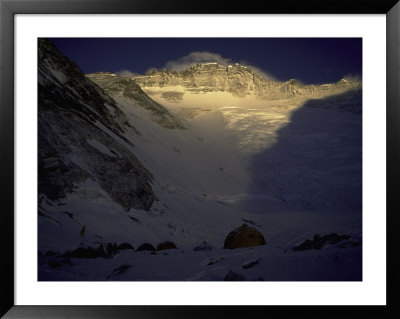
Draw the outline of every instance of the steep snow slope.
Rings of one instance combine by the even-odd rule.
[[[45,39],[39,39],[38,44],[39,61],[38,66],[39,97],[38,102],[38,144],[39,232],[39,248],[52,246],[60,248],[60,242],[74,244],[70,232],[78,231],[87,221],[85,216],[90,215],[92,219],[98,219],[97,198],[102,196],[108,198],[110,202],[120,210],[120,223],[130,222],[126,212],[132,208],[149,210],[156,197],[151,187],[152,175],[138,160],[134,154],[134,139],[128,140],[125,136],[126,132],[137,132],[117,105],[101,88],[86,78],[77,66],[60,53],[52,43]],[[69,212],[62,207],[62,201],[75,197],[82,197],[82,204]],[[108,217],[113,218],[112,213],[108,207],[103,207],[102,211],[109,211]],[[92,192],[84,192],[89,184]],[[97,226],[91,228],[100,232]]]

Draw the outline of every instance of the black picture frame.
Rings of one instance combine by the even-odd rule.
[[[175,318],[227,318],[246,317],[255,315],[270,318],[310,318],[314,317],[335,318],[356,318],[360,317],[383,318],[400,318],[399,300],[400,272],[398,247],[400,231],[398,194],[400,151],[398,140],[400,136],[400,68],[399,64],[400,52],[400,3],[396,0],[294,0],[257,2],[252,0],[243,2],[212,0],[205,0],[200,2],[176,0],[138,0],[134,1],[114,0],[55,0],[51,1],[27,0],[0,0],[0,38],[1,42],[0,63],[0,221],[1,228],[0,235],[1,250],[0,261],[0,314],[6,318]],[[14,302],[14,124],[14,18],[16,14],[40,14],[126,14],[130,13],[141,14],[216,14],[220,13],[261,14],[299,14],[303,13],[324,14],[385,14],[387,23],[387,120],[386,142],[387,146],[387,212],[387,306],[381,306],[149,306],[16,306]],[[386,212],[376,212],[382,215]]]

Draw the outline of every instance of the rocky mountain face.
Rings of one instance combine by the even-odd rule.
[[[320,97],[333,94],[338,94],[348,90],[357,90],[361,89],[361,82],[355,82],[343,79],[335,83],[319,85],[305,85],[293,79],[285,82],[269,80],[254,72],[249,67],[243,66],[237,63],[226,67],[217,63],[208,63],[204,64],[197,64],[181,72],[171,71],[164,69],[154,69],[150,71],[145,75],[132,77],[142,88],[180,86],[184,87],[189,91],[195,93],[215,92],[219,91],[228,92],[237,97],[244,97],[250,95],[254,95],[258,98],[268,100],[286,99],[294,97]]]
[[[81,183],[90,180],[97,184],[116,202],[126,210],[132,208],[149,210],[155,198],[151,185],[152,175],[134,155],[134,146],[131,140],[127,138],[125,133],[129,130],[135,132],[135,129],[113,99],[102,89],[83,74],[79,67],[58,51],[51,41],[39,38],[38,47],[38,175],[39,198],[46,197],[51,200],[55,200],[66,197],[69,193],[78,191]],[[39,200],[39,214],[41,209]]]
[[[120,77],[112,73],[106,72],[97,72],[99,73],[88,74],[87,77],[101,87],[108,94],[115,97],[123,97],[132,101],[137,105],[151,112],[154,121],[164,127],[171,129],[183,129],[184,127],[182,123],[164,107],[150,98],[140,87],[134,80],[130,78]]]

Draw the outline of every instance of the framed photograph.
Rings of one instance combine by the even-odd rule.
[[[349,1],[345,3],[300,1],[259,5],[249,1],[245,8],[234,3],[228,8],[221,2],[194,4],[177,1],[95,1],[1,1],[1,102],[0,113],[2,204],[1,314],[6,318],[67,317],[125,318],[136,317],[228,317],[258,313],[269,317],[312,316],[342,317],[367,316],[390,318],[400,315],[397,304],[398,262],[395,245],[398,241],[397,194],[399,75],[399,4],[395,1]]]

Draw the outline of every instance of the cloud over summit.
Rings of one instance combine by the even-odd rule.
[[[196,64],[203,63],[217,62],[222,65],[226,66],[232,63],[231,59],[225,58],[221,56],[221,55],[217,53],[213,53],[205,51],[195,51],[187,55],[172,61],[170,61],[165,64],[165,68],[170,69],[168,70],[182,71]]]
[[[130,77],[139,75],[138,73],[132,72],[129,70],[120,70],[122,71],[115,72],[118,76],[125,77]]]
[[[183,57],[170,61],[165,64],[165,68],[169,70],[182,71],[187,69],[194,65],[204,63],[210,63],[215,62],[225,66],[235,63],[230,58],[226,58],[219,54],[206,51],[194,51]],[[265,79],[274,80],[275,78],[269,74],[259,68],[249,64],[244,61],[240,61],[239,63],[244,66],[250,67],[254,72],[264,77]]]

